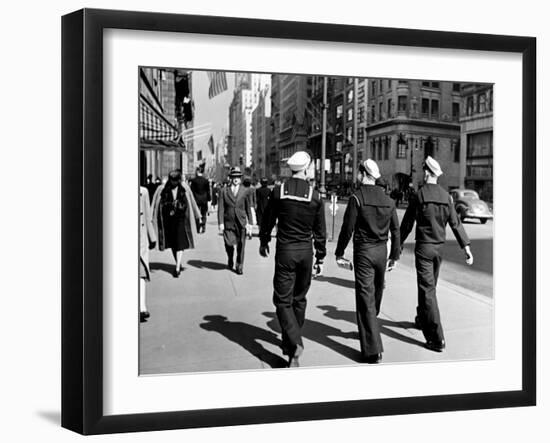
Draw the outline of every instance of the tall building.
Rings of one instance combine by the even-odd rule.
[[[476,84],[470,83],[462,85],[461,92],[462,97],[461,130],[461,136],[462,158],[460,176],[466,188],[476,190],[482,199],[488,201],[493,202],[493,87],[489,84]]]
[[[366,129],[367,133],[367,156],[378,162],[383,177],[391,187],[404,189],[411,183],[416,189],[423,180],[422,163],[426,156],[430,155],[439,161],[444,172],[439,181],[446,188],[455,188],[463,185],[461,174],[460,124],[461,88],[460,83],[428,81],[384,79],[369,79],[368,84],[368,101],[369,105]]]
[[[253,148],[252,153],[253,154],[251,167],[253,172],[253,179],[259,179],[263,177],[271,176],[271,170],[268,171],[268,158],[267,154],[272,136],[272,126],[270,125],[271,111],[271,86],[265,88],[259,96],[258,103],[252,114],[252,144]]]
[[[248,89],[235,89],[233,100],[231,103],[229,113],[229,132],[230,138],[228,158],[232,166],[239,166],[242,168],[250,165],[251,161],[252,139],[251,129],[252,113],[252,92]]]
[[[279,174],[287,176],[291,174],[286,165],[286,161],[295,151],[308,149],[308,119],[306,109],[311,101],[312,87],[312,80],[311,76],[299,75],[273,74],[272,79],[272,91],[271,102],[275,141],[279,164]]]

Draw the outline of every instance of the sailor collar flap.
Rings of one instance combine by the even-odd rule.
[[[298,201],[311,202],[313,194],[313,188],[305,180],[295,179],[289,179],[289,180],[281,184],[280,193],[280,200],[288,199]]]
[[[362,185],[359,191],[353,194],[360,206],[388,207],[391,207],[393,203],[380,187],[373,185]]]
[[[449,204],[449,196],[447,192],[442,188],[438,185],[424,185],[420,190],[418,194],[420,204],[428,203],[443,204]]]

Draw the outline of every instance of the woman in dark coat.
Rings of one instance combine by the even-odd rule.
[[[173,171],[169,175],[168,181],[161,192],[156,213],[159,245],[160,250],[170,248],[176,261],[174,276],[178,277],[182,268],[182,259],[183,251],[194,247],[194,241],[196,234],[196,221],[198,212],[198,208],[193,196],[188,186],[182,184],[182,179],[181,172],[177,171]]]

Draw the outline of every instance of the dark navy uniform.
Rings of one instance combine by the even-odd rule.
[[[363,185],[351,197],[347,206],[335,253],[336,257],[342,257],[353,232],[354,265],[356,298],[356,311],[362,357],[369,357],[383,352],[380,329],[377,319],[383,294],[387,256],[387,245],[388,235],[391,231],[391,242],[390,259],[398,260],[400,255],[400,241],[399,224],[394,201],[388,197],[380,187],[373,185]]]
[[[446,239],[446,227],[448,223],[461,248],[469,245],[470,241],[456,213],[452,199],[448,193],[438,184],[425,184],[416,195],[411,195],[408,206],[401,224],[401,243],[403,244],[416,221],[415,267],[416,265],[418,294],[417,321],[422,330],[427,342],[444,342],[444,337],[436,295],[436,288],[440,267],[442,260],[440,251]]]
[[[283,353],[292,356],[298,344],[303,347],[301,330],[305,320],[306,296],[311,284],[313,263],[312,240],[317,260],[322,261],[326,254],[326,229],[323,202],[317,191],[304,180],[292,178],[273,189],[263,216],[260,231],[261,246],[267,246],[271,238],[272,229],[278,220],[276,246],[273,302],[276,308],[276,312],[282,331],[282,343]]]

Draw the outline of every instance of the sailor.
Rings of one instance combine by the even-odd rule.
[[[429,155],[425,160],[423,165],[424,175],[424,184],[417,194],[411,194],[408,206],[403,218],[400,229],[402,246],[416,221],[416,230],[415,262],[417,277],[418,298],[417,313],[415,320],[417,327],[422,330],[426,341],[426,348],[441,353],[445,348],[445,341],[436,294],[436,288],[442,259],[441,252],[446,239],[446,225],[449,225],[460,247],[464,250],[467,265],[473,264],[473,256],[470,249],[470,241],[457,214],[451,197],[437,182],[443,172],[438,162]]]
[[[355,276],[356,312],[362,358],[365,363],[377,363],[381,361],[383,349],[380,333],[380,328],[377,317],[380,309],[385,282],[385,272],[393,269],[400,255],[399,223],[394,201],[384,193],[384,189],[375,183],[381,177],[377,163],[368,158],[359,168],[358,178],[361,184],[360,188],[352,195],[347,206],[335,253],[337,262],[342,267],[347,260],[343,258],[346,247],[353,234],[353,261]],[[388,260],[387,242],[391,231],[391,246]]]
[[[272,229],[277,221],[277,241],[276,245],[273,301],[276,309],[276,314],[282,330],[282,352],[289,357],[289,367],[299,366],[299,358],[303,352],[302,329],[305,320],[306,302],[306,295],[311,284],[313,267],[317,276],[322,274],[323,260],[326,254],[326,229],[323,202],[319,194],[307,181],[314,177],[314,164],[310,155],[303,151],[298,151],[289,158],[287,162],[293,176],[282,184],[275,186],[268,200],[267,206],[263,215],[260,230],[260,256],[268,257]],[[313,266],[313,249],[315,249],[316,264]]]

